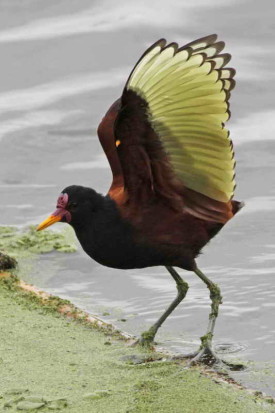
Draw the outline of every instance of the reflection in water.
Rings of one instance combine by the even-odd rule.
[[[72,0],[65,2],[47,2],[47,7],[21,7],[19,3],[12,0],[1,6],[0,24],[1,73],[0,84],[0,187],[1,193],[0,224],[23,225],[40,222],[54,207],[57,191],[70,184],[80,184],[97,188],[104,193],[110,185],[110,171],[96,137],[97,126],[102,116],[121,91],[130,69],[146,46],[163,36],[183,43],[216,31],[227,44],[228,50],[233,56],[232,65],[237,68],[237,87],[232,96],[232,114],[231,136],[236,147],[238,188],[236,199],[245,200],[246,206],[206,248],[207,254],[199,257],[199,263],[207,275],[221,286],[223,298],[215,339],[216,348],[230,358],[237,357],[248,361],[249,371],[235,373],[235,377],[240,379],[246,384],[275,395],[275,371],[268,363],[275,358],[275,339],[274,318],[275,296],[274,279],[275,185],[274,111],[270,109],[275,96],[269,85],[274,79],[274,56],[268,52],[272,45],[273,17],[274,8],[263,7],[263,3],[234,2],[227,0],[199,0],[194,3],[180,0],[173,1],[173,7],[164,0],[145,2],[106,1],[92,3],[85,0],[79,4]],[[73,300],[76,305],[105,317],[121,328],[133,334],[139,333],[155,321],[176,294],[175,283],[164,269],[156,268],[134,271],[120,271],[100,267],[82,253],[70,255],[51,254],[43,256],[31,272],[27,272],[26,279],[51,292]],[[199,338],[204,332],[210,308],[207,288],[192,273],[182,272],[182,276],[190,285],[186,299],[161,328],[157,339],[175,352],[191,352],[199,343]],[[266,21],[255,34],[254,27],[259,18]]]

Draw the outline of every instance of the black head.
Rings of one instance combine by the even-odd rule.
[[[76,185],[72,185],[64,189],[58,198],[56,207],[57,209],[44,221],[38,226],[37,230],[41,230],[57,222],[66,222],[75,227],[83,225],[92,219],[93,213],[101,207],[104,198],[93,189]]]

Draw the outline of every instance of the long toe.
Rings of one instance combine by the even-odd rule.
[[[190,360],[189,365],[203,364],[211,367],[223,364],[222,360],[218,357],[210,347],[203,347],[203,348],[199,350],[195,356]]]
[[[246,368],[243,364],[239,363],[240,364],[231,363],[227,361],[220,359],[212,349],[208,347],[203,347],[205,348],[200,349],[194,357],[192,357],[188,364],[190,366],[198,364],[202,364],[207,366],[212,367],[216,370],[222,372],[226,370],[237,371],[243,370]]]

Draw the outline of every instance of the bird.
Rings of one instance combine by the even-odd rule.
[[[229,105],[230,94],[235,85],[235,69],[227,66],[232,56],[222,52],[226,43],[217,40],[217,35],[213,34],[193,41],[181,47],[175,42],[169,43],[161,38],[145,51],[134,67],[127,80],[121,96],[110,107],[98,126],[98,137],[109,163],[112,173],[112,182],[107,194],[103,195],[93,189],[77,185],[71,185],[65,188],[58,197],[56,210],[38,226],[36,230],[41,230],[57,222],[65,222],[72,226],[83,249],[92,259],[105,266],[120,269],[135,269],[157,266],[165,267],[176,283],[177,295],[170,305],[156,322],[139,337],[138,343],[144,346],[153,346],[158,329],[186,295],[189,285],[179,274],[180,269],[194,272],[206,285],[210,292],[211,308],[206,333],[202,336],[199,348],[192,356],[192,362],[199,363],[211,359],[214,364],[220,361],[214,350],[213,343],[214,328],[222,298],[219,286],[208,278],[197,266],[196,260],[202,249],[241,208],[243,204],[233,199],[235,188],[235,165],[233,145],[225,125],[230,116]]]

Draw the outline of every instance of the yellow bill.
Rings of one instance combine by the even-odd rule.
[[[50,215],[50,216],[41,223],[40,223],[36,229],[38,231],[42,230],[57,222],[58,222],[62,219],[62,215]]]

